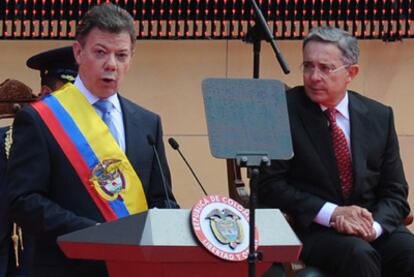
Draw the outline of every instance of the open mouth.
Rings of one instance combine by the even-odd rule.
[[[115,82],[115,79],[111,78],[102,78],[102,81],[108,84],[112,84],[111,83]]]

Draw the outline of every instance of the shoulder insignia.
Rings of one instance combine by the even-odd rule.
[[[11,125],[7,131],[6,130],[6,135],[5,139],[4,148],[7,160],[9,158],[11,146],[12,146],[13,142],[12,134],[13,132],[12,126]]]

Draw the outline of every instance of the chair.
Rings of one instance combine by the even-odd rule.
[[[32,93],[32,89],[23,83],[17,80],[11,79],[7,79],[0,84],[0,119],[5,118],[13,118],[18,110],[25,104],[38,100],[37,96]]]

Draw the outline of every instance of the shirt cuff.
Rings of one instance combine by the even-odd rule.
[[[383,234],[383,230],[384,231],[380,224],[378,222],[374,221],[373,226],[374,230],[376,231],[376,235],[375,239],[376,239]]]
[[[314,222],[315,222],[324,226],[329,227],[330,227],[330,225],[331,217],[333,213],[337,206],[338,205],[328,202],[326,202],[320,210],[314,220]]]

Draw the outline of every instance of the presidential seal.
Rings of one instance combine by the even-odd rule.
[[[102,197],[109,201],[119,200],[123,201],[122,197],[120,194],[123,189],[125,189],[125,180],[122,172],[119,167],[122,160],[114,159],[106,159],[96,165],[93,169],[91,175],[90,180],[94,187]]]
[[[192,208],[192,226],[195,234],[200,242],[206,249],[219,258],[230,261],[241,261],[247,259],[249,250],[249,222],[248,224],[249,212],[241,204],[230,198],[218,195],[211,195],[203,198]],[[258,233],[256,229],[255,236],[255,244],[257,249],[258,241]]]

